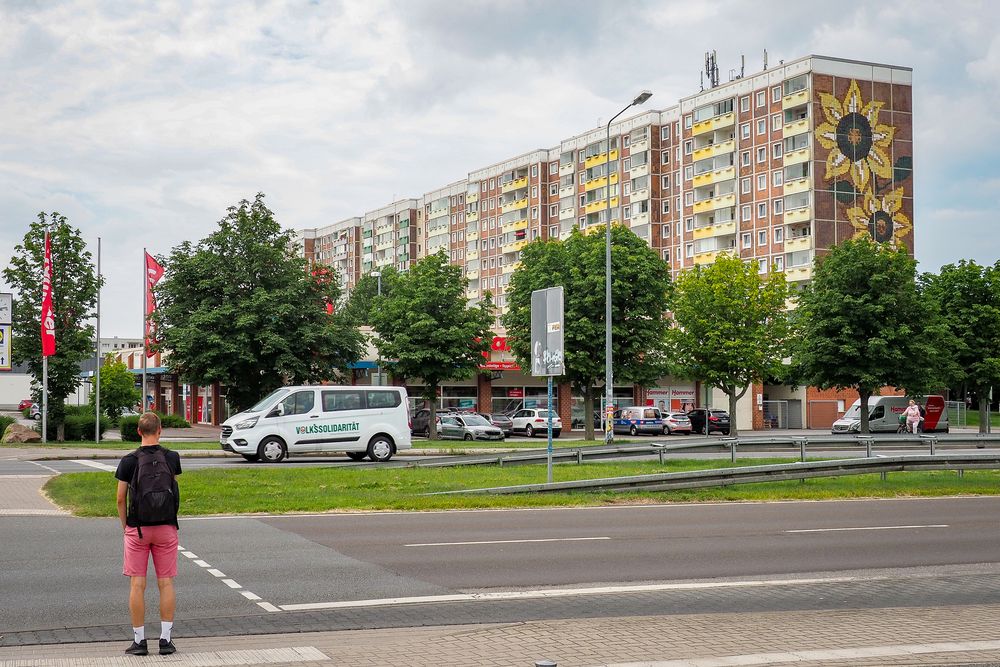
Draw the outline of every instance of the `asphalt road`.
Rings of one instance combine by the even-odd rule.
[[[509,618],[611,615],[807,608],[838,609],[879,605],[1000,603],[1000,498],[939,499],[678,505],[534,510],[357,514],[240,518],[193,518],[182,520],[180,569],[178,579],[179,617],[192,634],[205,624],[235,632],[307,622],[343,627],[494,621]],[[123,624],[127,584],[121,574],[121,532],[115,520],[54,517],[0,517],[0,635],[39,629]],[[614,590],[547,599],[536,590],[613,585]],[[442,599],[435,597],[513,591],[529,599],[492,600]],[[405,599],[342,609],[344,601]],[[633,587],[665,582],[668,588],[652,590]],[[669,587],[707,581],[705,589]],[[436,596],[420,605],[404,598]],[[773,581],[749,590],[745,582]]]

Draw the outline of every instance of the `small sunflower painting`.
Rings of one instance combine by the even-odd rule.
[[[834,182],[833,189],[838,200],[846,204],[853,204],[846,214],[857,231],[855,236],[866,235],[881,243],[901,244],[904,237],[912,231],[912,224],[902,212],[903,187],[885,192],[896,180],[891,159],[893,139],[897,128],[879,122],[879,115],[885,103],[871,99],[865,102],[857,81],[852,80],[843,100],[829,93],[820,93],[819,98],[825,120],[816,127],[815,134],[817,142],[828,151],[825,163],[825,180]],[[909,158],[901,158],[908,165]]]

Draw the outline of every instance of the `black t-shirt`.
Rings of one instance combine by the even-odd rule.
[[[135,452],[130,452],[121,459],[115,473],[115,478],[119,480],[130,484],[132,480],[138,462],[138,458]],[[152,450],[162,450],[168,464],[171,468],[175,476],[182,474],[180,457],[178,453],[158,445],[147,446]],[[138,524],[130,514],[126,517],[126,524],[129,526],[137,526]]]

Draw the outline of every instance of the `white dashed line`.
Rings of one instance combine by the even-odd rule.
[[[190,559],[196,559],[197,557],[195,554],[189,551],[181,551],[182,555]]]
[[[242,587],[241,585],[231,579],[225,578],[227,579],[222,579],[222,583],[233,589],[241,589]]]
[[[218,578],[224,578],[226,575],[220,571],[216,569],[209,569],[208,572],[214,576]]]
[[[248,591],[243,590],[241,593],[244,597],[250,600],[255,601],[261,600],[260,596]]]
[[[179,546],[179,552],[192,561],[196,565],[204,569],[210,574],[218,579],[230,589],[239,590],[242,596],[249,600],[254,601],[265,610],[271,612],[280,612],[281,609],[270,603],[263,601],[261,597],[249,591],[243,590],[242,585],[232,579],[227,577],[225,573],[218,569],[213,567],[206,561],[197,557],[193,552],[184,550]]]
[[[865,531],[897,530],[902,529],[946,528],[951,527],[947,524],[932,524],[928,525],[908,525],[886,526],[853,527],[831,528],[803,529],[786,530],[785,533],[809,533],[832,532]]]
[[[422,543],[405,544],[404,547],[427,547],[450,546],[479,545],[502,544],[541,543],[572,541],[598,541],[611,540],[611,537],[603,536],[597,537],[548,538],[530,539],[506,540],[478,541],[456,542]]]
[[[116,472],[117,467],[96,461],[86,460],[71,460],[71,462],[84,466],[93,468],[104,471]]]
[[[55,470],[55,469],[43,464],[39,463],[35,461],[28,461],[28,462],[40,467],[55,474],[59,474],[59,471]]]
[[[209,568],[212,566],[203,560],[198,559],[200,560],[194,560],[193,562],[200,567],[205,568]]]
[[[269,612],[279,612],[282,610],[270,603],[266,602],[257,602],[258,606]]]

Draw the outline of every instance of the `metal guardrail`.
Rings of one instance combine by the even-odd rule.
[[[798,449],[801,461],[806,458],[807,449],[812,446],[834,445],[855,447],[865,447],[865,456],[870,459],[876,446],[915,447],[927,448],[931,455],[935,454],[939,445],[984,447],[991,445],[1000,445],[1000,435],[959,434],[907,436],[908,435],[838,435],[811,435],[768,437],[710,438],[690,439],[677,443],[652,442],[648,444],[599,445],[557,449],[553,451],[553,461],[582,463],[588,460],[658,455],[661,463],[665,462],[665,454],[687,450],[713,448],[730,451],[732,461],[736,461],[738,448],[780,447]],[[406,467],[449,467],[483,465],[529,465],[547,462],[545,449],[514,452],[455,456],[409,462]]]
[[[957,455],[925,455],[815,461],[669,473],[650,474],[621,477],[438,492],[426,495],[505,494],[538,493],[566,491],[621,491],[634,490],[657,491],[726,486],[740,484],[879,473],[884,475],[890,472],[940,470],[1000,469],[1000,454],[961,454]]]

